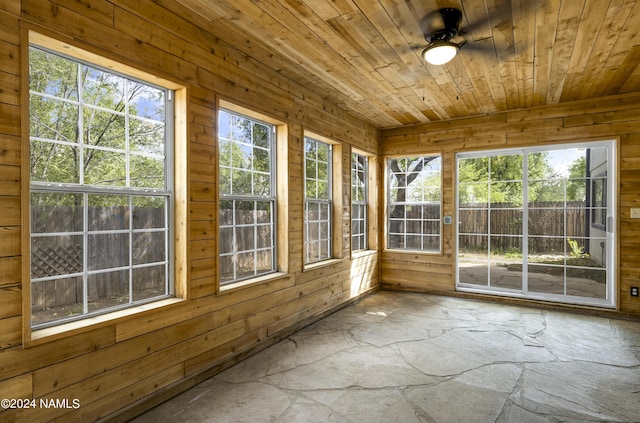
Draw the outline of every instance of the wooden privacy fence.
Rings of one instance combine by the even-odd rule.
[[[492,203],[489,209],[471,208],[478,205],[470,204],[460,204],[459,232],[463,234],[458,242],[461,250],[487,250],[488,237],[484,234],[491,234],[491,251],[507,251],[515,249],[521,250],[521,241],[523,217],[522,209],[509,208],[511,204],[503,203]],[[587,223],[588,211],[583,201],[567,202],[557,202],[535,202],[535,208],[529,207],[528,214],[529,252],[539,254],[563,253],[565,249],[565,236],[571,238],[584,238],[589,236]]]
[[[493,251],[521,250],[522,210],[508,209],[505,203],[493,203],[489,209],[470,208],[472,204],[460,204],[459,245],[462,250],[487,250],[489,228],[492,234],[491,247]],[[578,238],[588,236],[586,223],[587,213],[584,202],[560,203],[536,203],[536,208],[529,210],[529,234],[538,236],[529,238],[529,250],[534,253],[564,252],[565,245],[564,235]],[[31,277],[36,278],[82,272],[83,251],[82,236],[61,235],[53,237],[33,238],[31,254]],[[32,206],[32,232],[40,233],[83,232],[82,207],[66,206]],[[36,283],[32,288],[32,303],[35,309],[53,308],[65,305],[82,303],[82,277],[71,277],[62,279]],[[129,234],[90,237],[88,248],[88,260],[92,270],[128,264]],[[270,221],[268,211],[239,210],[242,216],[236,216],[236,221],[246,224],[248,230],[236,230],[235,237],[237,251],[252,251],[255,241],[258,248],[269,247],[271,234],[269,225],[261,225]],[[98,300],[129,295],[128,271],[116,271],[92,275],[87,294],[89,299]],[[88,227],[96,230],[127,229],[131,211],[126,207],[88,207]],[[432,232],[437,222],[421,222],[421,216],[439,218],[440,205],[426,205],[407,209],[407,232],[419,234],[424,229]],[[164,283],[164,267],[158,266],[134,272],[133,286],[141,293],[160,289]],[[148,262],[162,261],[165,247],[158,237],[140,236],[134,243],[135,256],[144,257]],[[157,227],[164,219],[164,209],[150,208],[135,208],[133,219],[135,228]],[[259,263],[247,262],[255,259],[253,255],[240,255],[235,265],[241,273],[269,267],[271,262],[270,252],[257,255]],[[225,238],[221,243],[221,251],[231,251],[230,239]],[[221,221],[232,221],[231,211],[223,211],[220,217]],[[231,262],[224,262],[222,274],[233,273]],[[258,222],[258,227],[251,226],[251,222]]]
[[[458,227],[460,235],[458,242],[461,250],[487,250],[490,242],[492,251],[506,252],[512,250],[522,251],[523,211],[508,203],[492,203],[489,207],[479,208],[477,204],[464,204],[459,205]],[[587,221],[589,211],[582,200],[575,202],[537,202],[528,209],[529,252],[537,254],[563,253],[565,249],[565,236],[569,238],[584,238],[589,237]],[[439,204],[425,204],[420,206],[406,206],[405,210],[395,209],[391,214],[394,218],[391,223],[390,234],[409,234],[438,233],[440,210]],[[424,219],[436,219],[434,221]]]
[[[83,248],[87,248],[87,264],[90,271],[129,265],[131,259],[129,255],[131,242],[133,246],[134,264],[164,261],[165,245],[163,232],[146,232],[136,233],[131,241],[128,232],[112,234],[89,234],[87,246],[83,246],[83,236],[62,234],[66,232],[83,232],[83,210],[82,206],[32,206],[32,234],[54,234],[50,236],[31,238],[31,278],[40,278],[83,272]],[[83,283],[80,275],[66,278],[38,282],[33,284],[31,301],[35,311],[58,307],[66,305],[83,303]],[[105,304],[129,301],[129,270],[117,270],[90,275],[87,286],[87,297],[90,304]],[[89,231],[129,230],[130,209],[126,207],[88,207],[88,224]],[[165,269],[162,265],[133,270],[133,301],[163,293],[165,281]],[[133,222],[136,229],[161,227],[164,221],[164,208],[134,208]]]

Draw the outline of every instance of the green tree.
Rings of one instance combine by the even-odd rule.
[[[390,202],[393,203],[389,212],[390,221],[389,228],[389,233],[402,233],[405,223],[406,202],[416,200],[414,192],[416,191],[420,193],[420,201],[431,198],[434,201],[439,201],[440,197],[439,190],[437,190],[437,200],[434,196],[433,187],[440,185],[439,176],[433,175],[424,178],[423,171],[427,170],[430,164],[435,161],[440,160],[440,156],[422,156],[418,157],[412,157],[392,159],[388,160],[389,169],[391,170],[390,177]],[[437,185],[435,182],[431,177],[438,177]],[[419,178],[422,174],[424,179]],[[427,185],[430,183],[434,185]]]
[[[235,115],[223,110],[219,114],[219,170],[220,190],[221,194],[271,196],[271,150],[270,127],[261,123],[241,116]]]
[[[521,206],[523,189],[522,182],[524,178],[523,158],[521,154],[504,155],[462,159],[458,168],[459,188],[459,203],[506,203],[516,206]],[[556,189],[553,180],[558,176],[549,163],[549,155],[545,152],[528,153],[528,179],[535,182],[529,184],[528,195],[530,201],[541,201],[546,196],[550,196],[550,190]]]
[[[29,50],[30,102],[30,164],[31,180],[36,181],[74,184],[79,183],[102,186],[125,186],[127,182],[127,167],[129,171],[129,183],[131,187],[164,188],[165,184],[165,112],[164,91],[33,47]],[[103,196],[108,203],[108,196]]]
[[[580,201],[585,199],[586,193],[586,186],[588,182],[586,179],[587,172],[586,165],[586,155],[582,155],[572,163],[569,168],[569,177],[570,179],[567,185],[567,201]]]

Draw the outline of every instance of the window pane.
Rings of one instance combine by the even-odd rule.
[[[232,114],[230,118],[231,138],[232,140],[237,141],[243,144],[252,144],[252,122],[244,117]]]
[[[129,123],[129,140],[130,150],[145,154],[163,156],[165,155],[165,147],[164,143],[165,131],[165,124],[130,118]]]
[[[236,228],[236,235],[237,237],[236,242],[238,251],[251,251],[255,249],[255,226],[242,226]]]
[[[319,219],[323,221],[329,221],[330,219],[330,205],[326,203],[322,203],[317,206],[319,206],[320,214]]]
[[[236,278],[234,272],[235,264],[234,255],[221,255],[219,259],[220,267],[220,273],[219,278],[221,284],[227,283],[232,281]]]
[[[129,200],[130,196],[102,195],[88,195],[88,231],[120,230],[128,229],[130,225]]]
[[[130,155],[130,187],[151,188],[165,189],[164,166],[165,164],[163,159],[156,159],[148,157],[134,155]]]
[[[88,107],[83,107],[83,142],[88,145],[118,149],[123,150],[126,148],[126,140],[125,135],[126,131],[125,120],[124,116],[110,112],[107,112]]]
[[[521,181],[523,178],[523,160],[522,155],[505,155],[491,156],[489,163],[490,170],[489,179],[492,181]]]
[[[83,93],[83,100],[88,104],[94,105],[113,110],[122,111],[125,98],[125,78],[119,76],[111,73],[87,66],[82,66],[83,85],[82,89]]]
[[[270,196],[271,190],[271,178],[269,174],[259,174],[255,173],[254,176],[254,190],[253,194],[257,196]]]
[[[328,182],[320,181],[322,182],[318,182],[317,189],[317,198],[320,199],[328,200],[329,198],[329,186]]]
[[[489,184],[485,182],[486,183],[461,183],[458,187],[458,195],[460,207],[471,208],[487,208],[489,203]]]
[[[242,279],[256,275],[256,263],[253,250],[250,252],[238,253],[236,256],[236,276],[238,279]]]
[[[129,303],[129,274],[128,270],[121,270],[117,271],[89,275],[87,281],[88,311],[93,312],[123,305]]]
[[[563,207],[565,199],[565,180],[560,180],[548,179],[550,180],[534,181],[529,181],[528,191],[529,207]]]
[[[255,201],[236,201],[235,218],[235,225],[242,225],[251,224],[255,223]]]
[[[234,202],[230,200],[224,200],[219,202],[219,226],[228,226],[233,225],[234,219]]]
[[[47,142],[31,141],[30,146],[30,181],[36,181],[47,182],[70,183],[76,184],[80,182],[78,163],[80,159],[78,148],[74,146],[64,145]]]
[[[83,196],[79,194],[49,193],[31,193],[31,233],[75,232],[83,231]]]
[[[71,143],[77,143],[79,138],[78,117],[78,112],[79,108],[77,104],[32,94],[30,97],[30,106],[35,110],[30,116],[30,137],[56,141],[61,141]]]
[[[565,209],[529,209],[529,215],[528,230],[530,235],[553,236],[563,236],[565,232]]]
[[[459,217],[458,228],[460,234],[465,233],[488,234],[488,210],[484,209],[472,209],[470,210],[459,210]]]
[[[168,294],[167,289],[167,284],[166,265],[159,265],[157,266],[153,266],[133,269],[133,301],[138,301],[145,300],[150,298],[164,296]]]
[[[273,246],[272,237],[272,227],[269,225],[257,226],[257,242],[256,246],[258,249],[265,248],[269,248]]]
[[[270,138],[271,127],[257,123],[255,123],[253,127],[253,144],[260,147],[264,148],[268,148],[270,143]]]
[[[522,207],[523,203],[523,199],[522,182],[498,182],[496,183],[491,183],[489,199],[492,208],[507,208]]]
[[[458,177],[460,185],[465,185],[469,183],[484,182],[489,181],[489,160],[486,156],[482,158],[465,158],[459,160],[458,171]]]
[[[72,61],[56,55],[47,52],[34,47],[29,47],[29,90],[71,100],[78,101],[78,64]]]
[[[165,219],[166,209],[166,198],[162,197],[132,196],[133,212],[133,229],[140,229],[163,228],[167,226]]]
[[[264,224],[265,223],[272,223],[272,215],[271,208],[272,202],[256,202],[256,222]]]
[[[254,168],[256,171],[269,173],[271,168],[270,157],[270,151],[266,149],[262,148],[255,148],[254,146],[253,152]]]
[[[88,252],[87,262],[88,270],[96,270],[128,266],[130,263],[129,259],[130,243],[130,238],[128,233],[116,233],[114,234],[103,234],[89,235],[88,239],[87,254]]]
[[[63,235],[59,236],[48,236],[31,238],[31,278],[40,278],[77,273],[82,272],[83,268],[83,243],[82,236],[72,235]]]
[[[70,277],[44,281],[33,282],[31,288],[31,302],[32,306],[31,321],[31,325],[40,325],[57,321],[67,318],[73,318],[83,314],[83,286],[82,277]]]
[[[585,203],[587,199],[587,187],[590,182],[588,179],[571,179],[566,182],[566,201],[574,203]]]
[[[504,234],[521,235],[522,231],[523,215],[522,210],[512,209],[501,209],[495,210],[491,209],[489,214],[490,222],[490,233],[495,234]]]
[[[133,265],[159,262],[163,262],[167,260],[166,253],[166,234],[163,232],[148,232],[144,233],[133,233]]]
[[[256,273],[259,274],[270,272],[273,267],[273,250],[264,250],[256,252]]]
[[[127,181],[126,174],[126,154],[87,148],[84,150],[85,154],[85,178],[84,182],[87,184],[109,186],[126,186]]]
[[[129,111],[131,115],[142,117],[164,123],[166,114],[165,109],[165,91],[133,81],[129,81],[128,87]],[[161,128],[165,125],[159,125]]]
[[[306,188],[305,189],[305,194],[307,198],[314,199],[318,199],[317,181],[313,180],[306,180],[305,183]]]

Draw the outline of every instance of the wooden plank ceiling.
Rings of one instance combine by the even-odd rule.
[[[190,19],[222,41],[234,46],[248,56],[339,105],[377,127],[386,128],[589,98],[640,91],[640,0],[221,0],[153,0]],[[462,30],[470,28],[464,36],[467,42],[458,56],[446,65],[436,66],[425,63],[420,54],[426,45],[420,23],[426,15],[443,7],[455,7],[463,12]]]

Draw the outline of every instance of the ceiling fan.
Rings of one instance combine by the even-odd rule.
[[[422,51],[423,58],[429,63],[435,65],[442,65],[447,63],[453,59],[467,42],[461,35],[471,31],[471,27],[477,27],[487,22],[477,22],[471,25],[465,31],[461,30],[460,25],[462,21],[462,13],[459,9],[447,7],[439,9],[426,15],[421,22],[421,26],[424,37],[428,44],[426,48]]]

